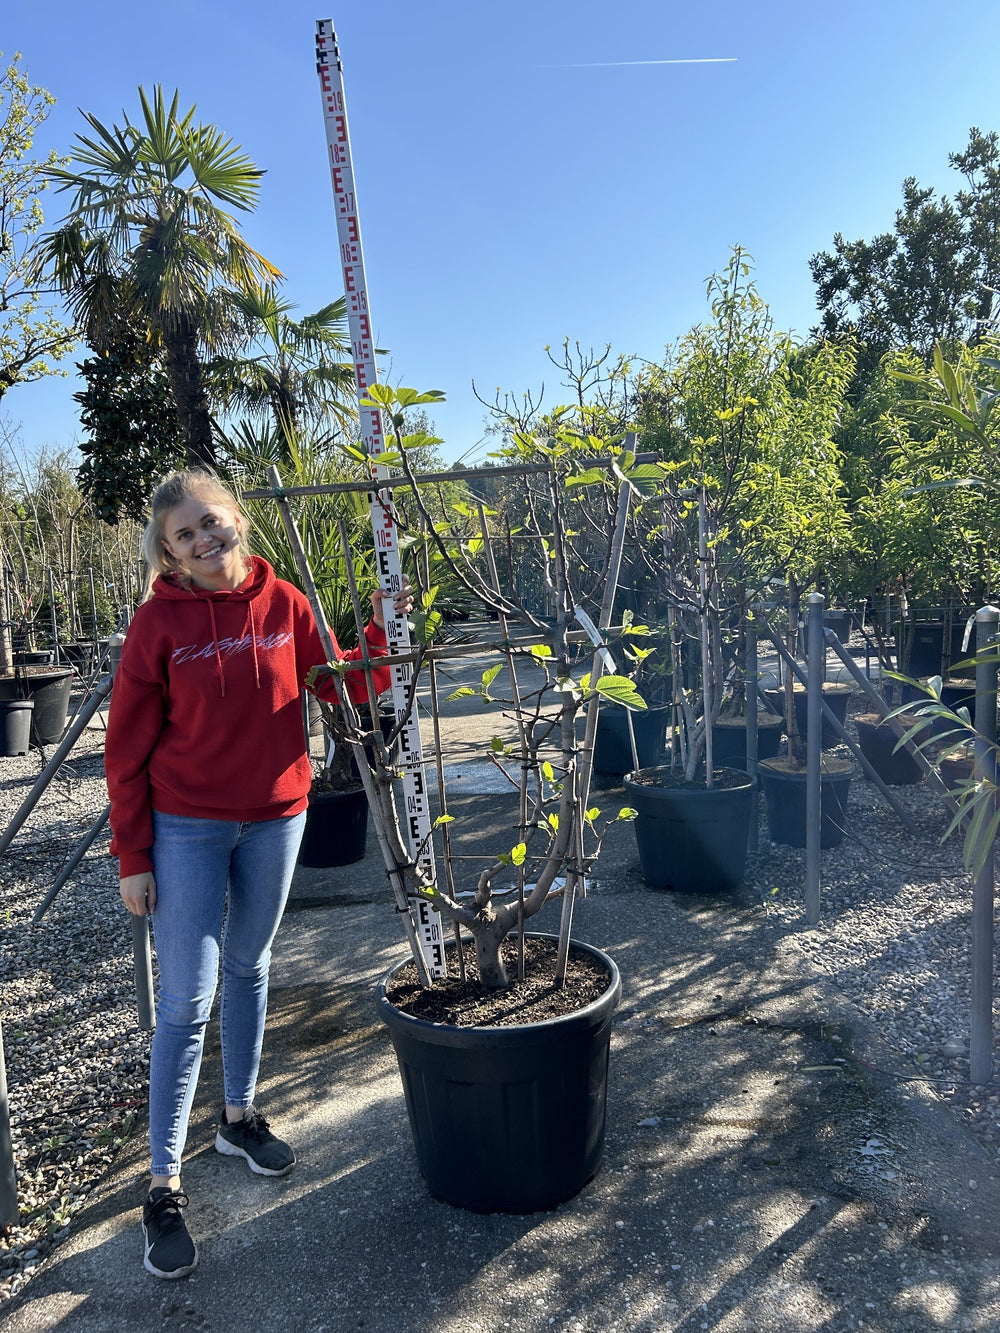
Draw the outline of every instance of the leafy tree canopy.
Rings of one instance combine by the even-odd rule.
[[[914,176],[905,179],[893,229],[870,239],[849,241],[837,232],[831,251],[817,253],[810,262],[822,319],[820,331],[827,336],[853,335],[864,345],[863,380],[866,384],[882,356],[893,349],[911,347],[927,361],[936,342],[978,341],[991,318],[1000,277],[1000,139],[995,132],[984,133],[973,126],[965,150],[949,155],[949,164],[963,175],[966,185],[949,198],[919,184]]]
[[[38,279],[35,261],[36,238],[44,222],[39,197],[47,187],[43,171],[58,166],[60,160],[51,152],[43,162],[30,157],[35,133],[44,122],[55,100],[46,90],[29,82],[17,53],[0,76],[0,399],[15,384],[61,373],[53,363],[73,349],[75,333],[55,316],[45,300],[47,292]]]

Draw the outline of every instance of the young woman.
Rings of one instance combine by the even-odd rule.
[[[211,473],[192,469],[169,476],[155,492],[143,548],[153,586],[130,624],[115,679],[106,740],[106,774],[111,803],[112,851],[120,860],[120,894],[130,913],[151,916],[159,970],[158,1012],[150,1063],[151,1184],[143,1205],[144,1266],[160,1278],[179,1278],[194,1269],[198,1254],[180,1212],[189,1202],[181,1187],[181,1161],[221,959],[220,1027],[225,1095],[215,1145],[220,1153],[242,1157],[259,1175],[284,1176],[296,1162],[291,1146],[274,1136],[253,1103],[265,1022],[271,944],[282,916],[302,834],[311,774],[302,718],[301,689],[309,669],[327,659],[306,598],[246,548],[246,520],[233,494]],[[364,634],[371,655],[387,651],[380,591],[372,596],[373,617]],[[348,692],[359,702],[367,698],[363,674],[348,673]],[[412,609],[411,590],[407,584],[392,602],[400,615]],[[376,670],[376,690],[388,688],[389,671]]]

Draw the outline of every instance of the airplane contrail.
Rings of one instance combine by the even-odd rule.
[[[587,62],[559,65],[545,65],[540,68],[583,68],[614,67],[700,63],[734,63],[739,59],[734,57],[726,58],[701,58],[679,59],[647,60],[604,62]]]

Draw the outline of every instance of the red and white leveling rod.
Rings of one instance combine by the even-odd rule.
[[[316,50],[349,325],[359,400],[364,400],[370,387],[377,382],[374,342],[367,291],[344,94],[341,60],[332,20],[317,21]],[[436,882],[430,815],[418,719],[415,706],[399,735],[407,834],[411,850],[419,849],[419,868],[429,882]],[[381,587],[394,594],[402,583],[398,537],[391,489],[370,493],[371,518]],[[415,901],[417,938],[432,978],[446,975],[440,915],[425,902]],[[388,478],[388,469],[374,461],[385,449],[380,410],[361,405],[359,409],[362,439],[375,480]],[[408,663],[395,663],[391,669],[392,695],[397,721],[405,712],[414,668]],[[410,648],[407,620],[390,612],[385,617],[386,638],[390,651]]]

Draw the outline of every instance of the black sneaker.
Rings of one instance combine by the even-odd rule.
[[[232,1124],[227,1123],[224,1108],[215,1144],[216,1150],[224,1155],[243,1156],[254,1173],[270,1176],[283,1176],[292,1170],[296,1160],[292,1148],[270,1132],[268,1121],[253,1106],[245,1111],[243,1119]]]
[[[145,1242],[144,1267],[155,1276],[166,1279],[180,1278],[190,1273],[198,1263],[198,1252],[181,1215],[181,1210],[189,1204],[188,1196],[182,1192],[164,1187],[156,1187],[149,1192],[144,1202],[142,1224]]]

